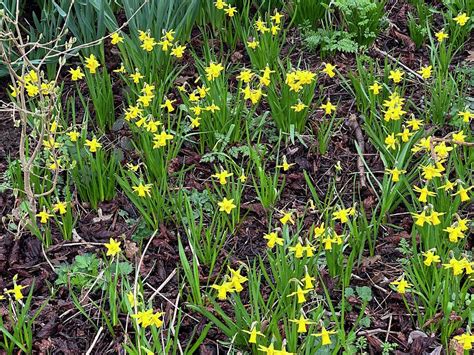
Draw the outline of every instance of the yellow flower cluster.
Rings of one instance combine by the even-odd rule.
[[[28,97],[35,97],[40,94],[44,96],[51,95],[54,91],[56,87],[54,82],[45,80],[43,71],[38,74],[38,72],[34,70],[30,70],[29,72],[24,75],[18,80],[16,81],[15,85],[9,85],[11,90],[10,95],[15,99],[24,89]]]
[[[243,284],[249,279],[241,274],[241,270],[235,270],[229,267],[230,275],[225,275],[224,280],[221,285],[215,284],[211,286],[213,289],[217,290],[217,298],[220,300],[227,300],[227,294],[236,292],[239,293],[243,290]]]

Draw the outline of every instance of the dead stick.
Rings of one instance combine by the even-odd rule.
[[[360,149],[360,153],[357,159],[357,166],[359,171],[360,177],[360,185],[365,188],[367,187],[365,171],[364,165],[361,157],[365,152],[365,144],[363,134],[357,119],[356,115],[351,114],[348,121],[348,125],[354,130],[355,136]]]

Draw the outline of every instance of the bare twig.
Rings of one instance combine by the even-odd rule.
[[[353,129],[356,137],[357,143],[360,149],[360,153],[357,159],[357,165],[360,177],[360,183],[361,187],[365,188],[367,187],[366,176],[365,170],[361,155],[363,155],[365,151],[365,144],[363,134],[357,119],[356,115],[351,114],[348,120],[348,126]]]

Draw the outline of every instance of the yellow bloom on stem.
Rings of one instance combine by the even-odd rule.
[[[222,170],[221,172],[211,175],[211,177],[215,177],[215,178],[219,179],[219,183],[222,185],[228,184],[227,183],[227,178],[233,176],[233,173],[230,173],[226,170]]]
[[[466,13],[461,13],[452,19],[458,24],[458,25],[462,27],[463,26],[469,21],[469,18]]]
[[[448,191],[453,190],[456,185],[456,182],[452,182],[448,180],[447,180],[445,184],[439,187],[438,189],[443,189],[444,191]]]
[[[76,67],[76,69],[70,68],[69,72],[71,75],[71,79],[72,81],[76,81],[81,79],[84,77],[84,73],[82,71],[80,67]]]
[[[336,334],[336,332],[334,331],[329,331],[323,326],[322,325],[321,332],[322,333],[312,334],[311,334],[312,336],[321,337],[321,345],[329,345],[332,343],[330,337],[331,334]]]
[[[434,151],[436,154],[440,159],[444,159],[448,157],[449,153],[449,152],[453,150],[453,147],[446,146],[446,144],[445,142],[441,142],[434,147]]]
[[[465,136],[462,129],[461,131],[452,134],[452,138],[454,142],[462,143],[465,142],[466,134]],[[456,144],[453,145],[456,146]]]
[[[223,0],[218,0],[214,2],[215,7],[219,10],[223,10],[226,5],[227,7],[227,3]]]
[[[137,193],[138,196],[141,197],[151,196],[150,192],[153,185],[154,184],[146,184],[140,183],[139,185],[135,186],[132,187],[133,191],[133,192]]]
[[[369,89],[374,95],[378,95],[379,94],[382,87],[376,80],[370,87],[369,85]]]
[[[251,41],[247,41],[247,46],[252,49],[256,49],[259,45],[259,41],[253,40]]]
[[[420,213],[411,213],[413,217],[415,220],[415,225],[417,225],[421,227],[423,227],[425,223],[431,225],[431,220],[430,216],[426,216],[426,211],[424,211]]]
[[[412,285],[405,280],[403,274],[402,277],[398,280],[391,282],[391,286],[392,285],[396,286],[397,292],[401,294],[405,294],[407,289],[411,288]]]
[[[459,185],[458,190],[456,193],[452,194],[452,196],[456,196],[459,195],[462,203],[470,200],[469,192],[474,186],[472,186],[468,188],[464,188],[463,186]]]
[[[289,222],[290,223],[293,225],[295,224],[295,220],[294,222],[292,215],[292,212],[282,212],[283,214],[283,216],[279,219],[282,224],[285,225]]]
[[[325,114],[328,115],[329,115],[333,112],[336,111],[336,106],[331,103],[329,99],[328,99],[326,104],[322,104],[320,107],[320,108],[325,110]]]
[[[175,37],[174,38],[175,32],[175,31],[171,29],[171,30],[165,32],[164,36],[162,37],[165,38],[169,41],[171,42],[174,41]]]
[[[140,80],[144,78],[144,76],[137,70],[134,72],[136,73],[130,74],[130,78],[132,79],[134,83],[138,84]],[[146,96],[148,96],[147,94]]]
[[[265,354],[270,355],[277,355],[278,351],[274,349],[274,347],[273,343],[268,347],[266,347],[262,345],[259,345],[258,350],[265,353]]]
[[[424,179],[429,180],[427,181],[431,180],[436,177],[440,177],[442,176],[440,167],[436,167],[431,164],[430,164],[426,166],[422,166],[422,170],[423,172],[422,174]]]
[[[221,285],[215,284],[211,286],[213,288],[217,290],[217,298],[220,300],[226,300],[227,298],[227,293],[235,292],[232,286],[232,282],[223,282],[223,284]]]
[[[348,216],[354,216],[355,214],[355,209],[352,207],[345,209],[339,209],[339,210],[332,213],[333,217],[333,220],[337,220],[339,219],[341,223],[347,223],[349,220]]]
[[[229,17],[233,17],[236,13],[237,12],[237,8],[235,7],[233,7],[229,5],[228,6],[224,11]]]
[[[303,257],[305,248],[303,246],[299,241],[296,245],[288,248],[289,252],[295,253],[294,254],[295,258],[299,259]]]
[[[280,168],[284,169],[283,170],[283,171],[287,171],[289,170],[291,166],[295,165],[295,163],[293,163],[289,164],[287,161],[286,156],[283,156],[283,161],[282,165],[278,165],[275,167]]]
[[[230,214],[235,207],[236,209],[236,205],[232,202],[234,202],[234,199],[228,199],[224,197],[224,199],[220,202],[218,202],[219,210],[219,211],[224,212],[225,212],[228,214]]]
[[[396,167],[392,169],[387,169],[384,171],[392,175],[392,181],[395,182],[399,182],[401,173],[402,174],[405,174],[406,172],[406,170],[401,170]]]
[[[384,142],[387,148],[387,149],[391,149],[395,150],[397,145],[398,141],[396,138],[394,133],[392,133],[386,137]]]
[[[275,14],[270,17],[271,20],[275,22],[276,25],[279,25],[281,22],[281,20],[284,16],[277,11],[276,10]]]
[[[264,33],[270,31],[268,27],[266,25],[265,21],[258,19],[255,23],[255,27],[257,31],[263,34]]]
[[[153,49],[157,44],[157,43],[154,38],[150,37],[146,37],[142,42],[141,48],[148,52],[151,52]]]
[[[220,111],[220,107],[216,105],[213,102],[212,104],[205,107],[205,110],[210,112],[215,113],[216,111]]]
[[[457,243],[459,239],[463,239],[465,236],[462,230],[459,226],[460,225],[453,224],[453,225],[446,227],[448,228],[443,229],[443,231],[447,232],[449,237],[450,242],[455,243]]]
[[[469,123],[469,122],[473,117],[474,119],[474,113],[473,113],[468,110],[464,111],[460,111],[458,114],[458,116],[462,117],[464,123]]]
[[[454,338],[457,342],[461,344],[463,348],[463,350],[469,350],[473,349],[472,343],[474,343],[474,335],[467,333],[463,333],[463,334],[455,336]]]
[[[163,51],[166,52],[167,52],[172,45],[172,43],[167,39],[165,38],[163,39],[157,43],[157,44],[161,46]]]
[[[120,246],[121,242],[120,241],[118,242],[112,238],[110,238],[109,241],[109,243],[104,243],[105,248],[106,246],[107,251],[106,255],[114,257],[116,255],[121,252],[121,250]]]
[[[92,54],[87,58],[85,60],[86,63],[85,66],[89,70],[91,74],[97,73],[96,72],[97,69],[100,65],[96,58],[94,54]]]
[[[60,147],[60,143],[56,142],[53,136],[50,136],[47,140],[43,140],[43,146],[47,149],[59,148]]]
[[[333,78],[335,75],[334,69],[337,67],[329,63],[327,63],[326,62],[325,67],[322,71],[327,74],[330,78]]]
[[[410,129],[405,128],[402,132],[398,133],[397,136],[401,137],[402,141],[403,142],[405,143],[409,141],[410,138],[414,133],[409,130]]]
[[[430,64],[429,66],[425,66],[421,68],[420,69],[420,70],[416,72],[419,73],[422,77],[424,79],[429,79],[431,77],[432,73],[432,67]]]
[[[299,112],[303,111],[304,109],[308,107],[308,106],[301,102],[301,101],[296,104],[292,106],[291,107],[292,110],[298,113]]]
[[[443,213],[432,210],[430,215],[429,217],[432,225],[435,226],[441,224],[441,219],[440,221],[439,217],[444,215],[446,213]]]
[[[172,55],[177,58],[182,58],[184,54],[186,47],[185,45],[181,45],[174,47],[171,51],[171,55]]]
[[[300,304],[306,302],[305,295],[306,294],[312,290],[303,290],[298,284],[297,288],[297,291],[293,292],[286,297],[290,297],[297,296],[297,303]]]
[[[254,75],[251,70],[247,69],[242,69],[237,77],[237,79],[244,82],[245,83],[249,83]]]
[[[73,142],[77,142],[78,138],[80,137],[80,133],[76,131],[73,131],[66,133],[69,137],[72,143]]]
[[[169,134],[164,131],[162,131],[162,132],[158,134],[154,134],[153,141],[154,145],[153,146],[154,149],[160,148],[166,146],[168,140],[171,140],[175,137],[171,134]]]
[[[173,103],[177,100],[172,100],[166,99],[165,103],[160,106],[161,108],[165,108],[169,111],[167,112],[173,112],[174,110]]]
[[[445,30],[443,28],[442,30],[436,33],[435,34],[436,37],[439,43],[443,43],[442,42],[449,37],[449,35],[443,31]]]
[[[62,215],[66,214],[67,210],[67,204],[66,202],[62,202],[58,201],[57,203],[53,205],[53,211],[55,212],[59,212],[60,215]]]
[[[314,288],[314,286],[313,282],[315,281],[315,277],[311,277],[307,271],[306,271],[304,276],[303,281],[305,285],[305,287],[304,285],[305,290],[309,290]]]
[[[16,301],[19,301],[23,299],[24,297],[22,293],[22,290],[28,286],[17,285],[15,280],[14,283],[13,289],[9,290],[8,289],[5,293],[9,294],[13,294],[14,297]]]
[[[50,214],[47,212],[45,207],[43,205],[43,210],[36,214],[36,217],[40,218],[40,223],[45,224],[48,222],[49,218],[53,216],[54,215]]]
[[[305,318],[303,314],[301,314],[299,319],[290,319],[289,321],[298,325],[297,332],[298,333],[306,333],[307,331],[307,326],[311,324],[315,324],[315,323]]]
[[[326,230],[324,222],[322,222],[320,226],[316,226],[314,229],[314,233],[316,238],[320,237],[321,236],[325,233]]]
[[[243,288],[242,284],[247,281],[248,281],[248,278],[242,275],[241,276],[240,270],[235,270],[229,267],[228,267],[231,273],[231,283],[233,288],[236,292],[240,292],[244,289]]]
[[[116,32],[115,32],[111,34],[111,44],[115,45],[119,43],[122,43],[124,38],[120,36],[120,34]]]
[[[449,262],[448,264],[443,264],[443,267],[446,269],[452,269],[453,271],[453,275],[456,276],[460,275],[463,273],[464,267],[464,262],[463,264],[462,260],[457,260],[457,259],[453,257]]]
[[[424,263],[426,266],[430,266],[434,263],[439,263],[440,261],[440,256],[435,254],[433,250],[429,250],[429,251],[423,253],[423,255],[425,258]]]
[[[97,140],[95,137],[91,140],[86,139],[85,144],[90,149],[88,150],[92,153],[98,152],[96,151],[102,147],[102,146]]]
[[[140,166],[140,164],[133,165],[135,164],[131,163],[127,163],[126,166],[129,170],[133,172],[137,172]]]
[[[413,115],[410,120],[406,121],[407,126],[409,126],[412,130],[416,131],[417,130],[421,127],[423,126],[423,121],[421,120],[416,119]]]
[[[277,232],[270,232],[272,233],[265,234],[263,238],[267,240],[267,246],[271,249],[277,244],[281,246],[283,246],[284,242],[283,238],[279,238]]]
[[[191,124],[190,122],[191,128],[194,128],[192,129],[197,128],[200,126],[200,122],[201,118],[200,117],[196,117],[192,119],[191,120]]]
[[[207,80],[210,81],[211,81],[219,77],[221,72],[225,69],[224,68],[221,63],[215,63],[211,62],[208,67],[205,68],[206,76]]]
[[[244,332],[250,335],[248,342],[251,344],[256,344],[257,342],[257,336],[261,336],[265,338],[265,335],[259,331],[257,330],[256,325],[249,330],[241,330]]]
[[[158,328],[162,326],[163,322],[161,319],[164,313],[160,312],[153,313],[153,309],[150,309],[146,311],[139,311],[138,313],[134,314],[130,317],[137,320],[137,324],[144,328],[146,328],[153,325],[153,326],[158,327]]]
[[[418,198],[418,201],[424,203],[428,202],[427,201],[427,197],[430,196],[436,196],[436,193],[428,190],[428,189],[426,186],[422,188],[421,188],[417,186],[413,186],[413,189],[420,194]]]
[[[324,249],[327,250],[332,250],[332,244],[336,241],[330,236],[329,235],[327,236],[320,241],[323,243],[324,243]]]
[[[389,75],[389,79],[390,79],[395,83],[400,83],[404,75],[404,72],[399,69],[395,70],[391,70]]]

